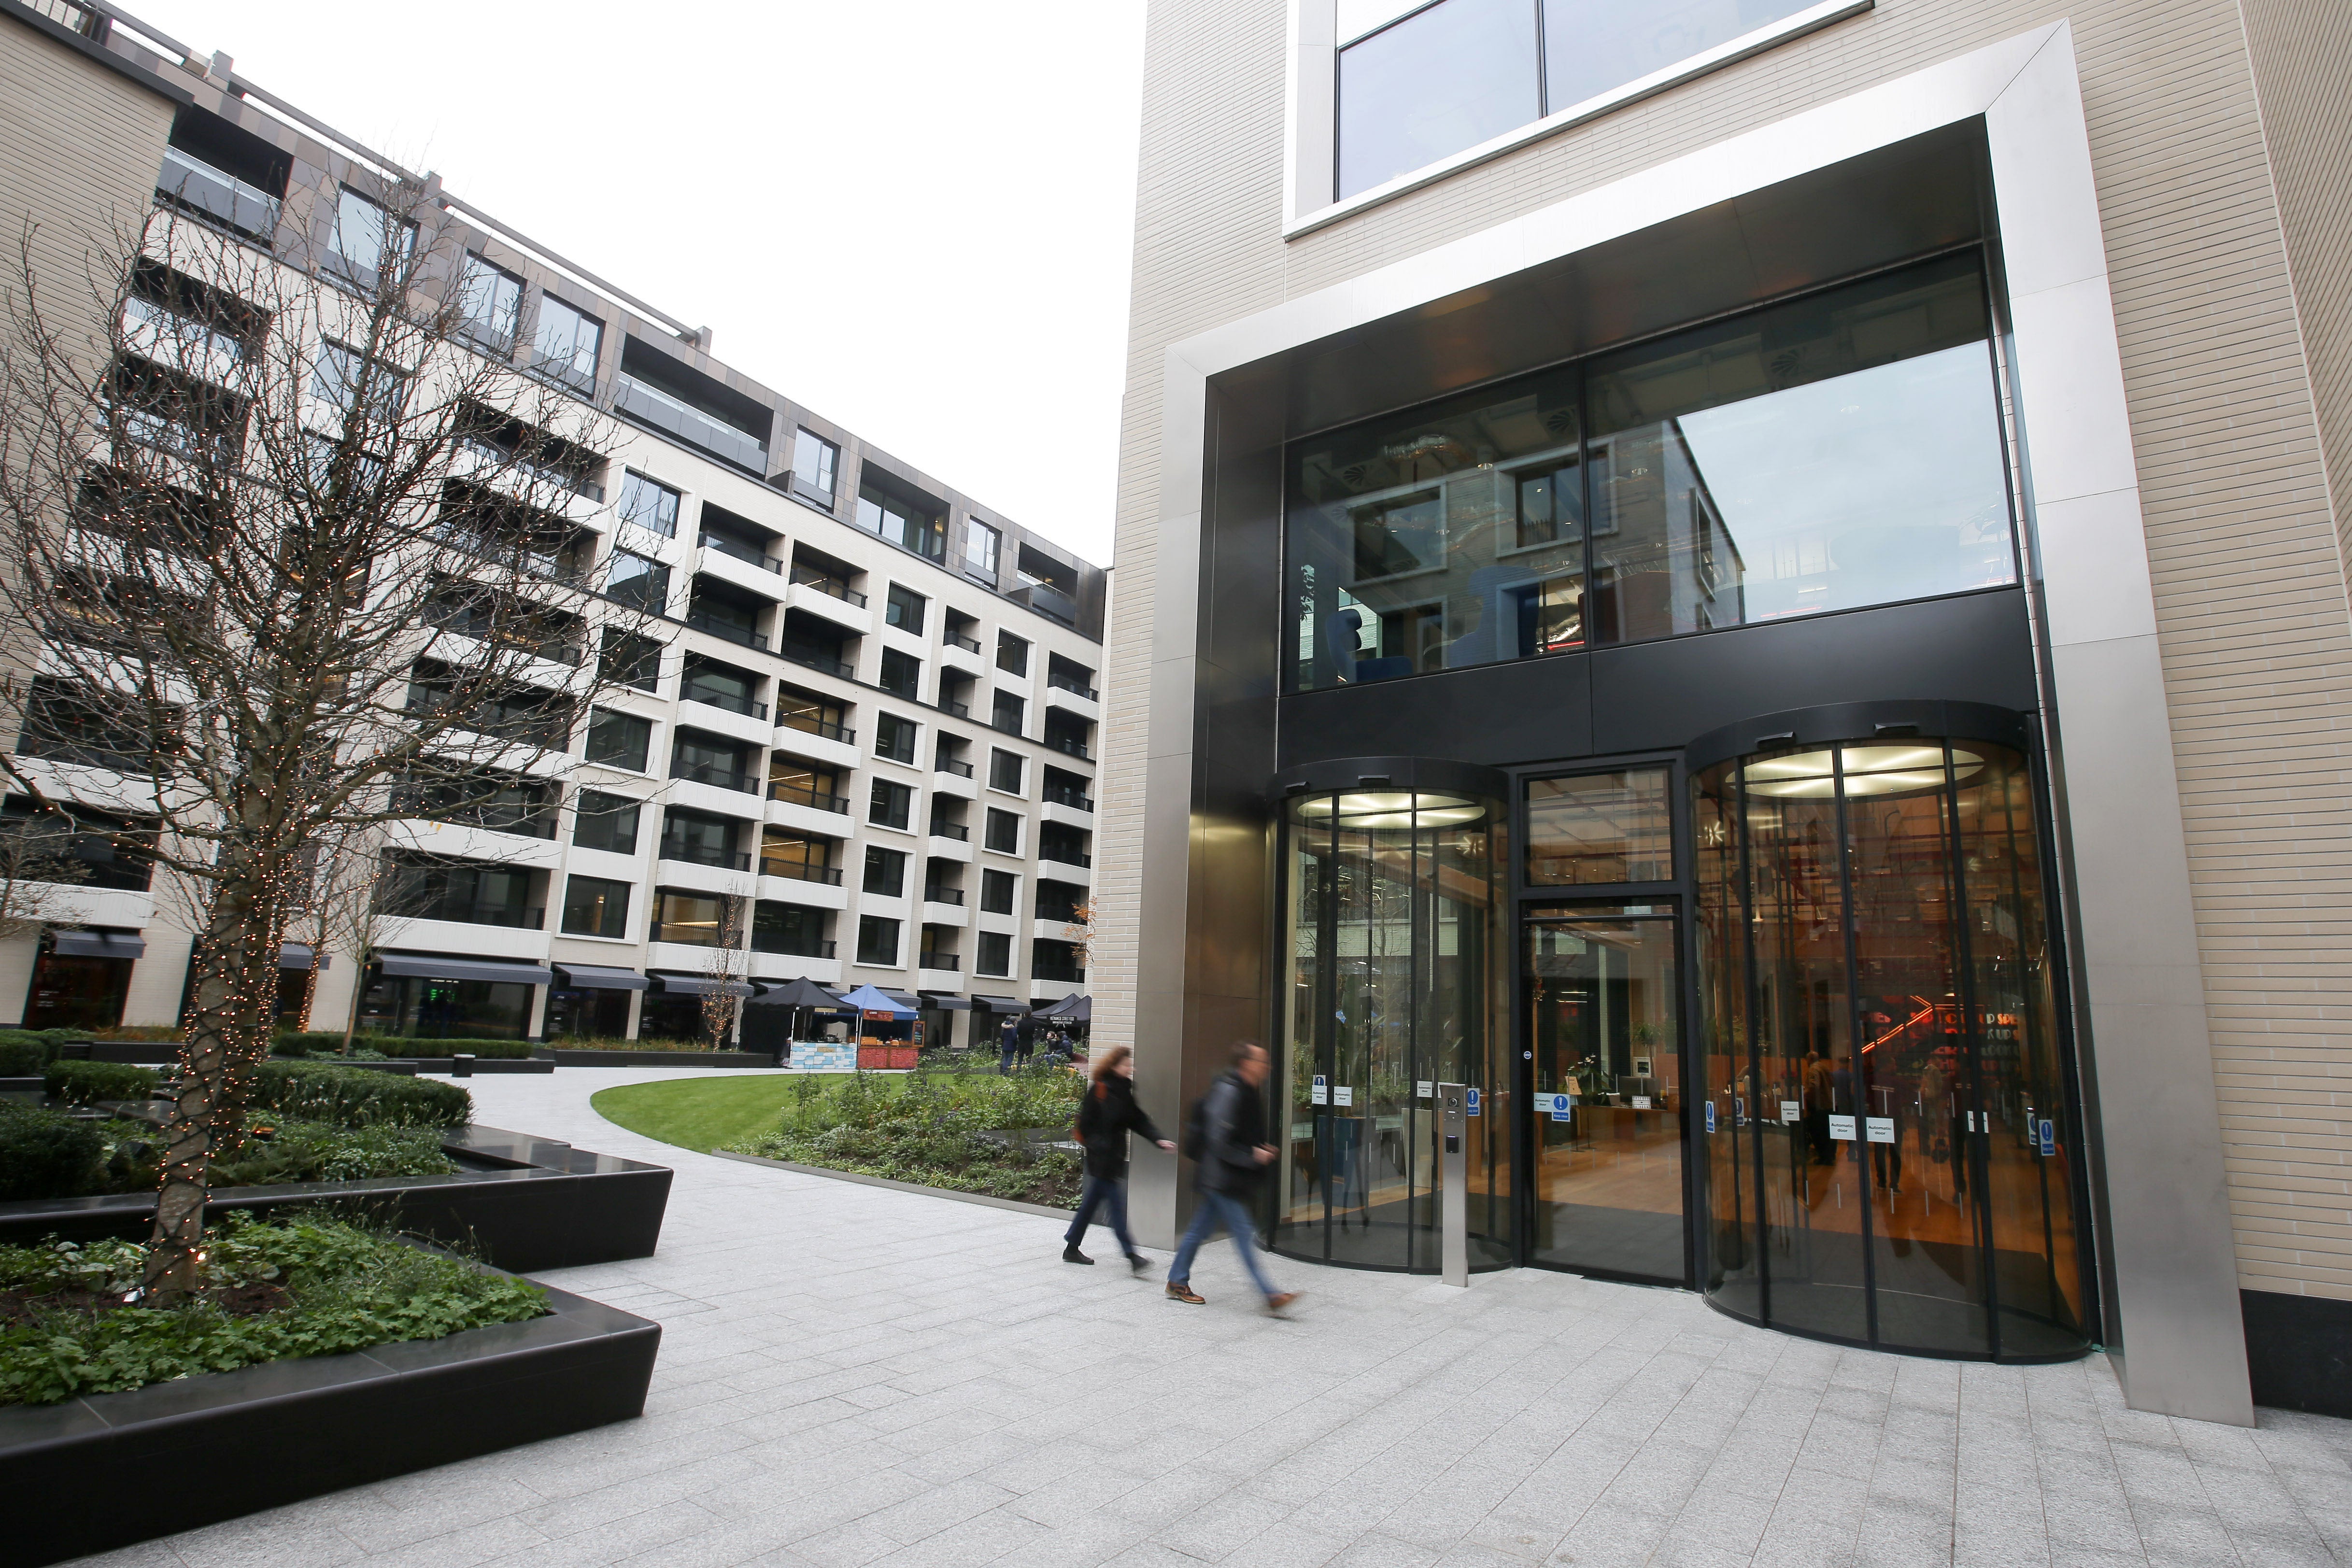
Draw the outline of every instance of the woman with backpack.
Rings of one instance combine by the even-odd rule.
[[[1136,1101],[1133,1082],[1134,1067],[1132,1049],[1118,1045],[1104,1051],[1093,1066],[1076,1122],[1076,1134],[1085,1150],[1087,1178],[1077,1209],[1066,1237],[1064,1262],[1091,1265],[1093,1261],[1079,1248],[1099,1206],[1108,1206],[1108,1221],[1132,1270],[1139,1271],[1149,1266],[1129,1232],[1126,1209],[1127,1140],[1130,1131],[1171,1152],[1175,1145],[1162,1136]]]

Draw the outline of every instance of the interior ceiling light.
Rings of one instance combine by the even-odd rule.
[[[1912,744],[1852,746],[1754,758],[1744,764],[1747,787],[1753,795],[1784,799],[1829,799],[1836,793],[1835,766],[1842,759],[1847,797],[1893,796],[1941,788],[1947,783],[1942,746]],[[1952,779],[1965,783],[1984,770],[1982,756],[1957,746],[1951,748]]]
[[[1337,819],[1339,825],[1352,830],[1432,829],[1465,825],[1485,820],[1487,807],[1475,800],[1454,795],[1395,790],[1355,790],[1299,800],[1293,808],[1297,820],[1319,823]]]

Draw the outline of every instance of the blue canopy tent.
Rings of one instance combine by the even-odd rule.
[[[912,1021],[918,1017],[916,1010],[902,1006],[898,998],[869,984],[859,987],[841,998],[842,1005],[857,1008],[862,1012],[886,1015],[894,1021]]]

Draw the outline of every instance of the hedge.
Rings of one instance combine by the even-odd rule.
[[[354,1049],[371,1049],[391,1058],[442,1058],[462,1051],[482,1059],[526,1059],[535,1049],[530,1041],[509,1040],[434,1039],[360,1034],[352,1037]],[[278,1035],[275,1047],[278,1055],[292,1058],[333,1056],[341,1054],[344,1036],[339,1031],[316,1031]]]
[[[323,1062],[273,1061],[258,1064],[255,1071],[254,1103],[289,1116],[331,1122],[347,1126],[386,1125],[425,1127],[458,1126],[471,1122],[471,1094],[457,1084]]]
[[[84,1193],[98,1177],[106,1141],[95,1125],[59,1112],[0,1102],[0,1201],[16,1201]]]
[[[76,1105],[86,1105],[103,1101],[145,1101],[152,1096],[160,1079],[152,1069],[129,1064],[89,1061],[59,1061],[49,1063],[44,1071],[46,1089],[50,1098]]]
[[[89,1031],[79,1030],[56,1030],[38,1031],[17,1030],[0,1030],[0,1077],[22,1077],[40,1075],[45,1066],[55,1058],[59,1045],[68,1041],[80,1041],[89,1038]]]

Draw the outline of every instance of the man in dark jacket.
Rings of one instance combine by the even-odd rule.
[[[1264,1170],[1278,1153],[1267,1137],[1262,1087],[1269,1074],[1270,1060],[1262,1047],[1246,1041],[1236,1047],[1231,1069],[1213,1084],[1194,1112],[1201,1133],[1196,1171],[1196,1209],[1171,1268],[1165,1294],[1186,1304],[1203,1304],[1204,1299],[1191,1290],[1189,1277],[1195,1253],[1220,1223],[1229,1231],[1246,1271],[1265,1300],[1267,1312],[1277,1314],[1297,1299],[1297,1292],[1278,1291],[1266,1275],[1254,1246],[1251,1204]]]

